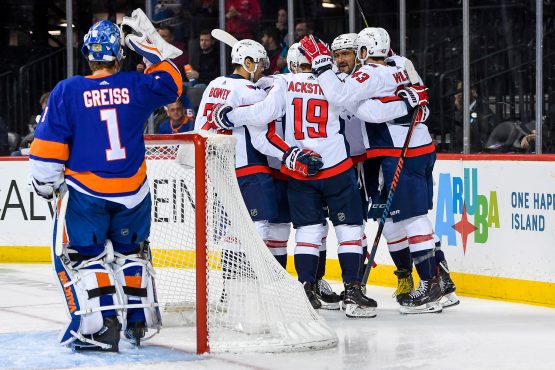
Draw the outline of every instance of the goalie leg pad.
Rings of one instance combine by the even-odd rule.
[[[59,337],[61,344],[67,345],[78,339],[87,342],[82,336],[98,333],[103,327],[103,317],[111,317],[116,316],[115,309],[120,305],[116,293],[114,273],[108,263],[104,260],[106,253],[93,257],[87,257],[67,249],[62,256],[53,255],[54,265],[60,285],[66,299],[67,311],[70,321]]]
[[[115,254],[115,260],[113,264],[117,283],[117,288],[122,292],[125,321],[126,326],[135,323],[144,323],[145,328],[154,328],[159,330],[161,326],[161,322],[156,295],[154,279],[155,273],[148,256],[148,252],[143,251],[139,253],[139,249],[137,245],[133,245],[125,246],[114,242]],[[130,250],[129,246],[135,247],[134,251],[127,254],[122,254],[117,250]]]

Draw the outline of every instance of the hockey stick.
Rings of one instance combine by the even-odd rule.
[[[366,28],[370,27],[369,26],[365,16],[361,5],[359,1],[360,0],[355,0],[356,3],[360,13],[362,17]]]
[[[363,277],[361,284],[363,287],[367,284],[370,273],[375,257],[377,249],[383,230],[388,215],[401,173],[414,129],[417,123],[416,122],[420,108],[421,107],[417,107],[412,116],[411,121],[404,144],[403,145],[399,159],[392,181],[388,194],[385,206],[381,217],[379,221],[378,231],[377,231]],[[405,65],[405,69],[409,77],[411,84],[417,85],[420,82],[417,74],[411,61],[407,59]]]
[[[64,185],[56,192],[56,196],[54,201],[55,209],[54,237],[54,243],[53,247],[56,256],[61,256],[63,253],[64,239],[66,239],[65,220],[65,216],[67,208],[69,197],[69,192],[66,186]]]
[[[211,32],[212,37],[221,42],[222,42],[231,47],[233,47],[238,41],[236,38],[227,32],[221,29],[213,29]]]

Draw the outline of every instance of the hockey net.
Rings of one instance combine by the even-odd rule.
[[[244,204],[235,175],[235,139],[230,136],[204,133],[146,136],[148,173],[153,201],[153,209],[150,242],[155,269],[158,299],[164,325],[196,325],[197,353],[250,351],[277,352],[327,348],[337,344],[337,335],[313,309],[307,299],[302,286],[279,265],[259,236]]]

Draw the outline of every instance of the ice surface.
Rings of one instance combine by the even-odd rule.
[[[56,336],[65,321],[65,314],[52,272],[48,265],[26,265],[2,264],[0,271],[0,369],[50,369],[54,368],[101,369],[234,369],[421,369],[555,369],[555,309],[518,304],[461,297],[461,304],[437,314],[407,316],[399,314],[394,300],[391,296],[392,288],[370,287],[367,294],[379,301],[378,316],[373,319],[348,319],[338,311],[319,311],[339,334],[340,342],[337,348],[322,351],[280,354],[226,354],[202,356],[194,355],[194,331],[186,328],[166,328],[144,348],[137,350],[122,341],[122,352],[118,354],[75,354],[57,345]],[[339,291],[339,285],[334,285],[334,290]]]

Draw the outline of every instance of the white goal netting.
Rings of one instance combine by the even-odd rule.
[[[257,233],[242,199],[235,175],[235,139],[230,136],[202,133],[147,141],[148,174],[153,200],[153,210],[150,240],[156,272],[157,291],[164,325],[197,325],[197,343],[202,343],[205,336],[211,352],[230,351],[290,351],[331,347],[337,343],[337,335],[312,308],[306,297],[303,287],[279,265]],[[197,266],[198,257],[207,266],[205,271],[201,263]],[[199,178],[195,182],[195,175],[198,170]],[[207,336],[203,331],[203,327],[207,328]]]

